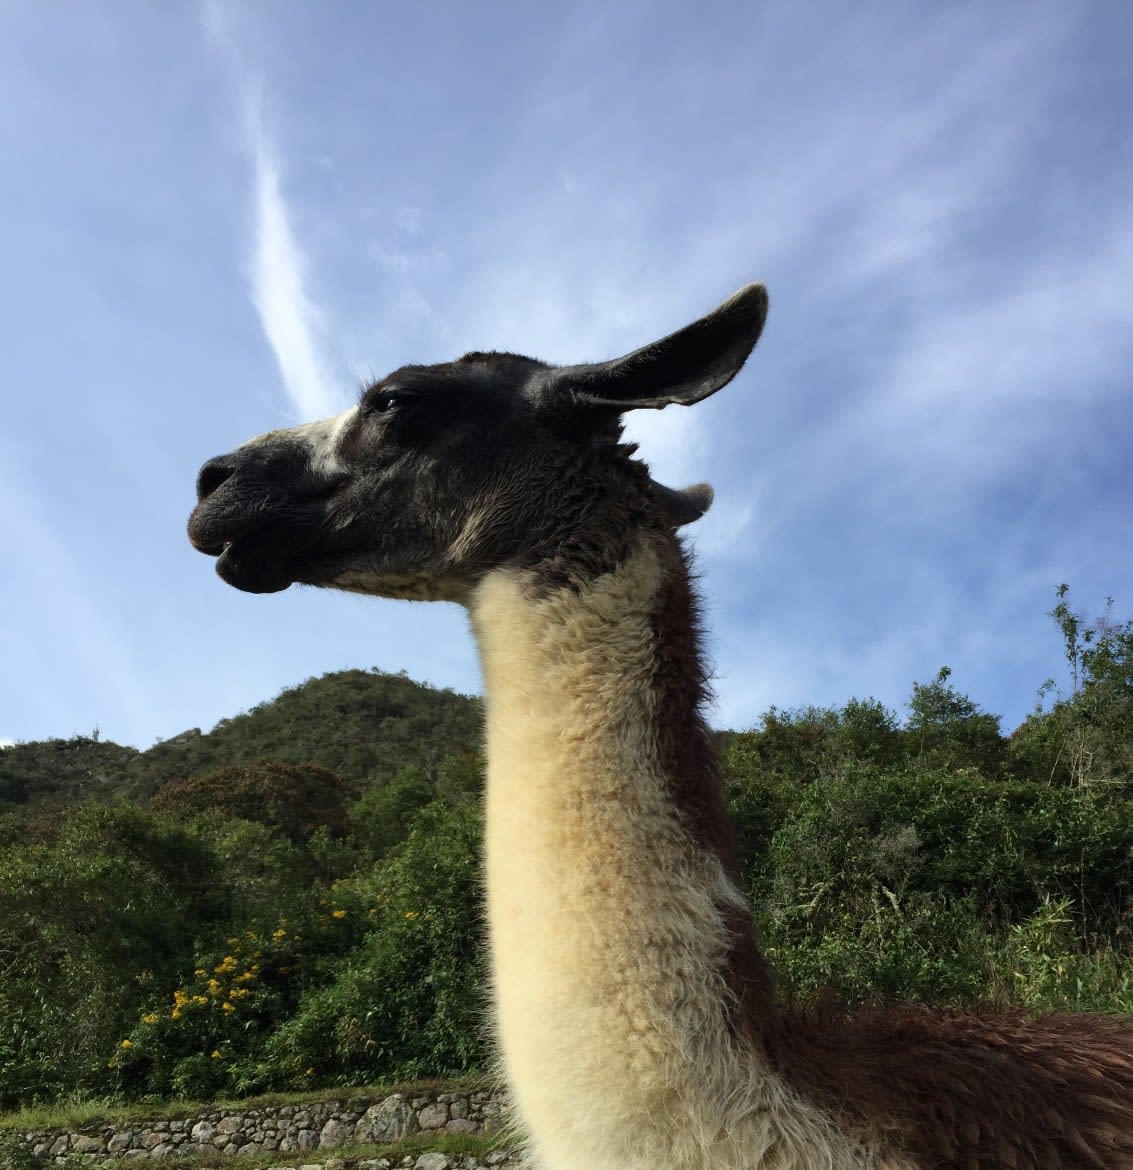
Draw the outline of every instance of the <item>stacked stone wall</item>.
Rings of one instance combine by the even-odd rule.
[[[78,1160],[97,1166],[110,1159],[158,1159],[179,1154],[216,1155],[221,1160],[232,1156],[277,1152],[292,1155],[344,1149],[354,1145],[393,1143],[416,1133],[495,1134],[502,1128],[503,1094],[486,1088],[415,1094],[392,1093],[378,1099],[361,1097],[290,1105],[210,1110],[191,1116],[146,1122],[88,1125],[74,1131],[61,1129],[16,1131],[44,1165]],[[435,1154],[424,1154],[404,1159],[337,1158],[304,1164],[311,1170],[377,1170],[405,1166],[421,1170],[469,1170],[482,1164],[474,1159]],[[502,1150],[488,1155],[483,1165],[501,1165],[512,1161],[512,1154]]]

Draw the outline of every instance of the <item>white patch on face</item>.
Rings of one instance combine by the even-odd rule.
[[[339,448],[342,437],[357,416],[359,409],[355,406],[333,417],[297,427],[286,432],[308,447],[312,469],[318,473],[328,475],[340,474],[346,470],[339,457]]]
[[[264,433],[241,444],[238,450],[259,446],[272,441],[295,443],[307,448],[312,469],[321,474],[332,475],[346,471],[338,456],[339,445],[342,437],[357,415],[358,408],[355,406],[335,416],[290,428],[279,429]]]

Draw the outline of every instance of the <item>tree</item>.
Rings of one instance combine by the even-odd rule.
[[[151,802],[155,810],[185,815],[212,812],[259,822],[277,829],[293,842],[305,842],[319,829],[324,827],[333,835],[343,835],[350,830],[350,819],[347,812],[348,788],[335,773],[317,764],[292,764],[262,758],[253,764],[222,768],[207,774],[169,783],[156,793]]]

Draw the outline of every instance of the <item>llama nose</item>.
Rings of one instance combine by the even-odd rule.
[[[202,502],[211,495],[225,482],[232,476],[236,469],[235,460],[230,456],[220,456],[210,460],[202,466],[198,475],[196,487],[198,501]]]

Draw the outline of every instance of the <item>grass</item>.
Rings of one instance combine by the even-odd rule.
[[[344,1160],[348,1168],[361,1159],[383,1157],[398,1160],[428,1152],[438,1152],[453,1156],[473,1156],[482,1161],[492,1151],[510,1148],[506,1138],[438,1133],[420,1133],[395,1144],[347,1146],[331,1150],[284,1154],[277,1152],[238,1156],[239,1167],[243,1170],[264,1170],[268,1167],[298,1167],[335,1158]],[[221,1165],[227,1166],[236,1164],[231,1157],[216,1153],[196,1153],[188,1155],[171,1155],[161,1160],[162,1170],[212,1170]],[[123,1164],[121,1159],[109,1157],[101,1161],[81,1163],[83,1170],[100,1170],[104,1167],[120,1170]],[[76,1170],[81,1162],[75,1160]],[[0,1154],[5,1152],[0,1145]]]
[[[180,1100],[127,1103],[101,1100],[76,1100],[29,1107],[0,1115],[0,1130],[53,1129],[77,1130],[84,1127],[105,1124],[121,1128],[130,1124],[187,1118],[206,1113],[239,1113],[257,1109],[314,1104],[332,1100],[357,1100],[378,1101],[394,1093],[401,1093],[407,1097],[422,1096],[434,1093],[467,1091],[490,1088],[493,1082],[474,1078],[464,1078],[456,1080],[425,1080],[284,1093],[274,1093],[239,1099],[198,1102]]]
[[[79,1101],[40,1108],[30,1108],[0,1116],[0,1163],[7,1166],[4,1156],[18,1157],[31,1150],[21,1144],[19,1151],[12,1143],[18,1141],[17,1131],[49,1129],[76,1130],[105,1123],[123,1129],[132,1124],[189,1117],[204,1113],[243,1112],[259,1108],[313,1104],[334,1100],[380,1100],[397,1091],[410,1098],[435,1093],[468,1091],[492,1087],[489,1081],[466,1078],[458,1080],[429,1080],[341,1088],[337,1093],[329,1090],[271,1094],[234,1101],[196,1102],[156,1102],[125,1105],[95,1101]],[[481,1161],[488,1153],[511,1147],[507,1135],[452,1134],[438,1131],[417,1133],[393,1144],[346,1145],[332,1150],[285,1153],[274,1151],[239,1156],[240,1170],[264,1170],[268,1167],[298,1167],[335,1158],[343,1159],[348,1168],[361,1159],[385,1157],[396,1160],[429,1152],[478,1157]],[[162,1158],[163,1170],[211,1170],[232,1160],[218,1153],[201,1152]],[[106,1167],[120,1170],[122,1159],[109,1157],[92,1163],[73,1159],[75,1170]],[[72,1170],[69,1161],[62,1170]]]

